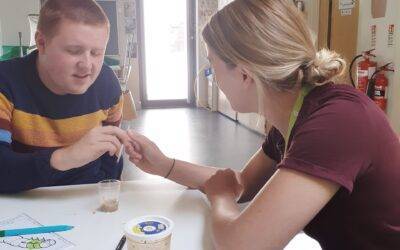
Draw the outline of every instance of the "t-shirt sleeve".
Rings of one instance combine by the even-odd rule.
[[[262,145],[262,148],[265,154],[270,158],[277,162],[281,161],[284,149],[284,140],[282,136],[278,130],[274,127],[272,127],[268,133],[268,134],[265,141]]]
[[[5,79],[0,75],[0,142],[10,144],[11,142],[11,124],[12,114],[14,107],[11,97],[10,93],[7,89],[7,87],[5,83]]]
[[[108,111],[108,113],[106,121],[103,123],[106,125],[110,125],[119,126],[122,120],[122,115],[123,101],[123,97],[124,96],[120,95],[117,103],[112,106]]]
[[[103,123],[103,125],[107,125],[120,126],[122,119],[123,101],[123,97],[121,89],[120,84],[114,72],[108,66],[104,65],[103,70],[104,78],[103,76],[105,87],[105,94],[106,92],[105,98],[108,99],[107,103],[109,103],[106,120]]]
[[[365,111],[361,105],[355,105],[348,101],[343,100],[330,105],[329,104],[315,112],[308,118],[301,123],[295,126],[288,150],[282,161],[277,167],[297,170],[307,174],[334,182],[346,188],[351,194],[355,180],[370,166],[373,153],[371,147],[372,141],[368,132],[369,122]]]
[[[20,153],[13,151],[11,144],[12,142],[12,115],[14,108],[12,91],[10,90],[8,80],[0,74],[0,163],[0,193],[12,193],[32,189],[38,187],[51,185],[52,176],[60,171],[53,169],[50,165],[50,158],[55,149],[47,149],[39,150],[33,153]]]

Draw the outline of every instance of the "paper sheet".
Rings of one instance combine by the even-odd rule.
[[[62,237],[55,233],[45,233],[47,234],[23,235],[22,236],[4,237],[0,238],[0,249],[8,250],[17,249],[49,249],[53,250],[60,249],[68,249],[76,246],[71,242]],[[11,229],[27,228],[41,226],[43,225],[32,218],[28,215],[23,213],[15,217],[6,219],[0,221],[0,230]]]

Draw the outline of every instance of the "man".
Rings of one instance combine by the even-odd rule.
[[[122,99],[119,84],[111,69],[103,64],[105,50],[109,35],[109,21],[100,7],[92,0],[48,0],[41,10],[36,37],[37,50],[23,58],[0,62],[0,193],[13,193],[44,186],[94,183],[107,178],[119,178],[122,170],[122,161],[117,162],[117,156],[127,136],[125,132],[116,126],[120,124],[122,113]]]

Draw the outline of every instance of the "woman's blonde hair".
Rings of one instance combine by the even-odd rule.
[[[256,82],[258,87],[267,85],[279,90],[291,90],[296,83],[322,85],[344,72],[347,63],[335,52],[324,49],[317,52],[311,37],[311,33],[301,12],[296,8],[291,0],[235,0],[216,13],[204,28],[202,34],[208,48],[217,54],[228,66],[235,67],[240,64],[248,71]]]

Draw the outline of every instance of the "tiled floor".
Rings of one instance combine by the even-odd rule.
[[[155,109],[141,110],[139,113],[139,118],[131,123],[131,128],[145,135],[155,142],[166,155],[183,160],[193,162],[199,164],[220,167],[228,167],[239,170],[256,151],[261,145],[265,137],[252,131],[241,125],[218,113],[209,111],[204,109],[190,108],[180,108],[178,109]],[[125,167],[123,179],[137,179],[150,177],[133,168],[131,163],[125,158]]]

